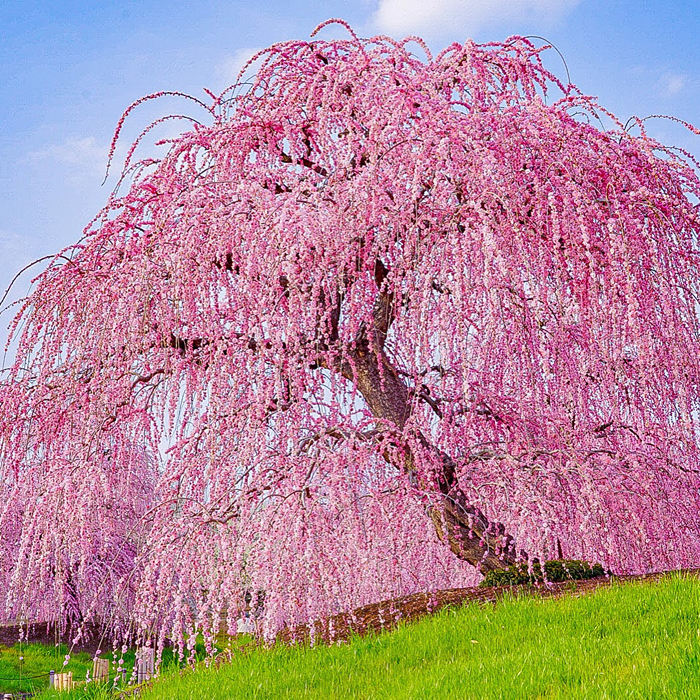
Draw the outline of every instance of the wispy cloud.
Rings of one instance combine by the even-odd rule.
[[[380,0],[378,9],[372,18],[375,29],[397,37],[412,34],[417,34],[429,39],[446,37],[464,39],[484,28],[506,21],[536,21],[540,23],[550,24],[560,19],[577,6],[581,0]]]
[[[50,163],[61,166],[69,171],[69,177],[81,180],[87,178],[93,180],[96,176],[104,175],[108,157],[109,143],[101,143],[93,136],[86,137],[70,137],[59,143],[53,144],[33,151],[28,154],[28,158],[34,165],[43,165]]]
[[[650,100],[659,99],[665,102],[682,95],[685,97],[694,94],[697,90],[698,80],[696,76],[676,69],[668,65],[657,65],[653,66],[640,64],[630,68],[636,80],[641,80]]]
[[[51,173],[51,179],[62,178],[66,184],[82,190],[85,186],[101,185],[106,172],[110,145],[108,141],[100,141],[92,135],[83,137],[67,137],[62,141],[44,146],[29,152],[24,160],[41,173]],[[155,141],[162,139],[175,139],[192,126],[189,122],[177,120],[158,125],[139,145],[130,162],[133,163],[146,157],[157,158],[162,157],[167,145],[155,146]],[[110,176],[113,177],[121,172],[124,160],[131,145],[130,140],[133,136],[122,136],[117,144],[111,163]]]
[[[224,89],[235,83],[241,70],[254,55],[261,51],[263,47],[245,47],[237,50],[220,61],[215,70],[221,89]],[[255,64],[246,73],[254,73]]]
[[[664,97],[674,97],[684,90],[688,84],[689,80],[687,75],[669,71],[662,74],[659,79],[658,84],[660,91]]]

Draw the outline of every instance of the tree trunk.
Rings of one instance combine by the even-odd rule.
[[[468,504],[464,495],[456,484],[449,494],[442,494],[438,501],[428,511],[439,538],[447,543],[455,555],[475,566],[483,573],[493,570],[505,568],[516,563],[516,550],[513,538],[505,532],[505,528],[501,523],[489,522],[480,510]],[[527,556],[525,552],[521,552],[522,559]]]
[[[426,449],[436,454],[439,467],[434,479],[424,476],[418,486],[434,498],[428,512],[440,540],[446,541],[453,553],[459,558],[477,567],[484,573],[491,570],[506,568],[516,562],[516,551],[514,542],[501,523],[489,522],[481,511],[468,503],[466,497],[457,484],[455,461],[431,444],[423,435],[419,433],[418,438]],[[370,348],[367,342],[354,352],[350,359],[344,360],[338,368],[343,376],[355,384],[367,403],[370,410],[377,419],[389,421],[399,429],[403,428],[411,412],[411,399],[409,389],[388,360],[382,349]],[[405,469],[410,473],[415,471],[413,467],[414,457],[409,452],[406,457]],[[527,557],[526,552],[520,552],[521,557]]]

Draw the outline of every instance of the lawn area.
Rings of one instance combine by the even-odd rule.
[[[48,674],[50,670],[61,671],[64,658],[68,651],[66,645],[50,646],[38,643],[30,644],[16,644],[10,647],[0,645],[0,697],[5,693],[13,693],[30,692],[48,686]],[[84,652],[71,655],[69,668],[76,678],[84,678],[87,671],[92,668],[92,655]]]
[[[311,648],[279,646],[237,654],[232,664],[181,674],[169,673],[139,696],[144,700],[179,698],[197,700],[227,700],[231,698],[548,698],[696,698],[700,696],[700,582],[694,578],[675,575],[654,583],[637,582],[603,588],[584,596],[547,599],[524,596],[506,599],[494,606],[473,604],[450,609],[384,634],[355,639],[349,644]],[[85,697],[85,690],[77,693],[47,693],[39,697]]]

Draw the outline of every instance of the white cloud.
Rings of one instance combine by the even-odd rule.
[[[415,34],[428,39],[448,37],[463,40],[486,27],[507,21],[535,21],[541,24],[549,25],[561,18],[579,4],[580,0],[379,0],[379,7],[373,17],[373,24],[378,31],[397,37]]]
[[[48,161],[63,166],[69,170],[72,176],[82,179],[86,177],[92,179],[99,175],[104,175],[109,151],[109,143],[100,144],[94,136],[82,137],[84,138],[71,137],[58,144],[53,144],[41,149],[36,150],[29,153],[29,159],[37,165]]]
[[[235,83],[238,77],[239,72],[252,57],[263,49],[261,47],[245,47],[237,50],[233,53],[225,57],[217,66],[215,71],[221,85],[222,89],[224,89]],[[246,72],[246,76],[255,72],[255,63]]]
[[[50,172],[53,180],[60,176],[68,186],[82,190],[87,186],[100,186],[105,175],[110,147],[110,141],[101,142],[93,136],[69,137],[58,143],[50,144],[29,152],[26,157],[27,162],[48,178]],[[157,158],[163,155],[165,146],[156,147],[153,142],[163,139],[174,139],[192,127],[188,121],[175,120],[160,124],[145,138],[141,141],[131,160],[131,164],[147,157]],[[141,120],[134,132],[121,134],[114,153],[110,167],[110,177],[113,179],[121,173],[125,158],[139,129],[148,124],[148,120]]]
[[[679,94],[686,86],[688,82],[688,78],[687,75],[670,72],[666,72],[660,77],[658,85],[662,93],[665,97],[673,97]]]

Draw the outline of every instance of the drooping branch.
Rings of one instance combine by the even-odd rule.
[[[330,349],[337,360],[329,367],[357,386],[374,417],[400,431],[404,428],[413,410],[412,395],[429,405],[439,418],[443,417],[438,402],[432,398],[426,386],[413,392],[403,380],[383,348],[395,314],[393,293],[387,289],[389,270],[381,259],[377,257],[374,269],[374,280],[378,290],[372,311],[373,325],[370,331],[366,326],[355,341],[338,352],[339,322],[344,297],[339,294],[331,301],[321,287],[319,294],[319,311],[314,338],[300,345],[313,348],[314,360],[311,367],[327,367],[326,355]],[[456,555],[484,571],[505,567],[515,562],[515,549],[513,541],[501,523],[490,523],[479,509],[469,504],[457,481],[456,465],[450,456],[432,446],[423,434],[418,434],[423,449],[435,455],[438,466],[434,477],[421,476],[420,489],[431,494],[433,501],[429,507],[429,514],[440,539],[445,540]],[[202,339],[183,340],[173,334],[169,345],[182,354],[205,347],[209,342]],[[291,407],[291,401],[275,400],[267,410],[269,415]],[[404,468],[407,473],[415,473],[415,458],[406,447]],[[249,339],[247,348],[256,352],[260,345],[257,340]],[[226,269],[234,268],[228,257]],[[267,340],[264,347],[271,348]]]
[[[456,464],[450,456],[434,447],[422,433],[418,433],[417,438],[423,449],[435,456],[436,471],[433,477],[422,474],[418,486],[433,499],[427,510],[440,539],[446,542],[455,555],[477,567],[484,572],[508,567],[516,561],[515,543],[502,524],[489,522],[482,512],[468,502],[457,481]],[[346,357],[339,364],[340,373],[356,385],[374,416],[381,421],[386,421],[401,431],[412,413],[411,392],[383,350],[370,350],[368,339],[364,338],[354,348],[346,350]],[[415,458],[409,447],[404,446],[405,461],[404,468],[410,475],[416,472]],[[526,558],[526,552],[520,552],[520,558]]]

